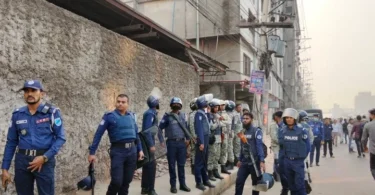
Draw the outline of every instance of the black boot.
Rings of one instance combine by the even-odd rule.
[[[221,165],[221,173],[230,174],[232,174],[226,169],[225,165]]]
[[[220,179],[220,180],[225,178],[221,177],[218,171],[218,169],[214,169],[213,172],[213,176],[216,178]]]
[[[283,189],[282,188],[281,193],[280,195],[288,195],[288,190],[287,189]]]
[[[208,170],[208,174],[209,180],[214,181],[216,181],[215,176],[214,178],[213,171],[212,170]]]
[[[187,184],[182,184],[184,185],[180,185],[180,190],[188,192],[192,191],[191,190],[190,188],[185,185]]]
[[[177,193],[177,188],[175,187],[171,187],[170,192],[173,193]]]
[[[312,189],[308,181],[306,179],[305,181],[305,185],[306,193],[309,194],[311,193]]]
[[[210,188],[214,188],[216,187],[209,182],[211,181],[205,181],[207,182],[203,182],[203,185],[208,187]]]
[[[205,186],[201,183],[197,184],[196,183],[196,188],[203,191],[206,190]]]
[[[148,189],[146,188],[142,188],[141,193],[143,195],[145,195],[149,193]]]
[[[232,162],[228,162],[227,169],[228,170],[233,170],[234,168],[234,163]]]
[[[192,163],[191,168],[192,175],[195,175],[195,171],[194,164],[193,165]]]
[[[153,191],[149,191],[148,195],[158,195],[155,190],[151,190]]]

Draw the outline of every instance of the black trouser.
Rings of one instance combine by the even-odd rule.
[[[355,139],[355,142],[357,147],[358,155],[361,156],[363,152],[363,149],[362,144],[360,139]]]
[[[253,165],[249,165],[244,163],[242,163],[237,173],[237,177],[235,185],[235,195],[242,195],[246,180],[247,179],[250,174],[251,176],[252,184],[253,186],[256,185],[259,179],[257,176],[255,169]],[[252,193],[252,195],[259,195],[260,192],[258,191],[253,190]],[[257,163],[257,167],[259,173],[260,171],[259,169],[260,165],[261,164]],[[247,191],[246,194],[249,194]]]
[[[375,181],[375,154],[370,153],[370,167],[372,175]]]
[[[141,187],[146,189],[149,191],[153,191],[154,189],[155,184],[156,168],[157,165],[156,160],[154,160],[142,166],[142,176]],[[155,153],[154,152],[150,153],[150,159],[155,159]]]
[[[348,140],[348,132],[344,132],[344,136],[345,144],[347,144]]]
[[[324,154],[322,155],[326,156],[327,152],[327,146],[328,144],[329,151],[331,158],[333,156],[332,141],[332,139],[328,140],[325,140],[324,145],[324,149],[323,147],[324,151],[323,150]]]

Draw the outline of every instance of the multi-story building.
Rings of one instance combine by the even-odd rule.
[[[200,72],[200,89],[201,93],[212,93],[222,99],[230,99],[234,100],[238,103],[247,103],[252,110],[260,110],[260,105],[255,106],[253,102],[260,102],[260,95],[257,101],[254,94],[249,92],[248,85],[241,83],[241,81],[250,80],[250,75],[253,70],[257,70],[259,65],[257,53],[259,49],[259,41],[260,37],[256,29],[241,29],[237,27],[241,19],[250,20],[260,20],[261,13],[261,0],[165,0],[161,1],[153,0],[141,0],[129,1],[123,0],[130,6],[150,18],[178,36],[189,41],[193,45],[200,51],[230,68],[223,74],[214,70],[205,70]]]
[[[371,95],[373,94],[370,92],[360,92],[355,98],[355,103],[354,101],[355,107],[355,113],[358,114],[362,115],[366,115],[368,114],[368,110],[375,107],[375,95]]]

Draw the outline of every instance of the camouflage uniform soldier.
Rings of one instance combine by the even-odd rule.
[[[233,148],[234,152],[235,160],[234,164],[237,164],[237,162],[240,156],[241,145],[240,144],[240,140],[237,135],[237,133],[238,133],[243,129],[242,126],[241,114],[240,113],[242,109],[241,104],[237,104],[234,112],[233,113],[234,132],[233,141]]]
[[[227,166],[226,166],[228,170],[233,170],[234,166],[234,158],[233,143],[233,139],[235,135],[234,134],[234,115],[235,113],[233,111],[235,107],[235,103],[233,101],[229,101],[225,109],[227,112],[230,118],[231,123],[228,127],[228,132],[229,130],[228,137],[228,148],[227,153],[228,151],[228,157]]]
[[[218,99],[213,99],[209,104],[211,111],[212,112],[208,113],[208,117],[210,125],[211,134],[210,134],[208,150],[209,150],[208,165],[208,175],[210,180],[215,181],[217,180],[214,178],[223,179],[220,175],[218,171],[218,162],[220,157],[221,143],[221,128],[219,125],[219,116],[218,112],[220,104],[218,103],[220,103]]]
[[[197,111],[198,107],[197,108],[196,102],[197,98],[194,98],[190,103],[190,107],[192,111],[192,112],[189,113],[188,123],[188,127],[190,132],[193,137],[193,139],[197,139],[195,138],[197,137],[195,133],[194,122],[195,115]],[[193,176],[194,174],[194,170],[195,150],[195,145],[196,144],[190,143],[191,150],[190,151],[191,165],[191,169]]]
[[[219,118],[220,122],[220,125],[222,129],[221,139],[222,138],[220,161],[221,167],[221,173],[230,174],[225,165],[227,161],[228,153],[228,140],[230,128],[227,127],[231,127],[232,120],[226,111],[225,112],[225,107],[227,103],[226,101],[221,100],[220,109],[220,115],[221,117]]]

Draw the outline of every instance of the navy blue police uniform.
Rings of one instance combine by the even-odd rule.
[[[313,164],[314,155],[316,149],[316,157],[315,162],[316,160],[316,165],[319,166],[320,152],[321,145],[321,141],[324,141],[325,139],[324,135],[325,136],[324,132],[323,123],[319,121],[310,121],[309,124],[311,127],[313,131],[314,136],[314,140],[312,146],[311,145],[310,162],[311,167]]]
[[[171,188],[176,188],[176,173],[175,166],[177,161],[178,176],[180,187],[186,185],[185,180],[185,169],[184,169],[186,161],[187,147],[185,141],[190,139],[189,135],[185,135],[184,131],[177,120],[171,115],[174,113],[166,113],[163,117],[160,123],[159,127],[162,131],[164,128],[164,133],[167,140],[166,142],[167,148],[167,157],[169,169],[170,181]],[[179,122],[187,129],[187,124],[185,114],[181,112],[177,114]]]
[[[282,191],[285,193],[287,193],[289,190],[288,182],[285,171],[284,160],[285,155],[284,148],[281,148],[280,146],[279,153],[279,157],[277,169],[280,176],[280,180],[282,187]],[[279,137],[279,140],[282,135],[282,130],[285,125],[282,121],[278,124],[279,129],[278,130],[278,139]]]
[[[109,195],[128,195],[128,189],[133,177],[133,174],[136,168],[137,156],[138,152],[142,151],[142,147],[138,135],[138,128],[136,122],[136,118],[135,114],[131,112],[126,112],[123,116],[117,109],[115,110],[104,114],[94,137],[92,145],[90,147],[90,155],[95,155],[96,150],[105,131],[107,130],[110,142],[111,142],[110,152],[111,164],[111,181],[106,194]]]
[[[333,145],[332,141],[333,137],[332,139],[332,134],[333,128],[331,124],[324,124],[323,129],[324,127],[324,145],[323,152],[324,152],[323,156],[325,157],[327,153],[327,145],[328,145],[330,156],[333,157],[333,150],[332,145]]]
[[[289,189],[292,194],[299,195],[306,195],[305,182],[304,183],[305,174],[304,169],[305,165],[304,161],[308,154],[310,150],[310,146],[308,134],[306,130],[302,126],[294,125],[292,129],[286,126],[282,127],[282,134],[279,138],[280,147],[283,148],[284,155],[284,167],[286,175],[288,182]]]
[[[237,174],[236,184],[235,189],[235,195],[242,195],[245,182],[248,176],[251,175],[252,185],[255,186],[261,177],[260,162],[264,163],[264,159],[263,142],[262,140],[263,134],[261,129],[251,125],[248,129],[245,130],[244,135],[246,138],[249,146],[245,146],[241,141],[241,151],[239,159],[241,165]],[[253,163],[251,159],[249,150],[251,150],[252,155],[253,155],[257,170],[255,170]],[[258,195],[260,191],[256,191],[252,190],[252,195]],[[257,173],[255,173],[258,172],[258,176]]]
[[[194,123],[195,132],[197,136],[197,141],[195,149],[196,154],[195,157],[195,180],[197,185],[200,184],[207,182],[209,180],[206,170],[207,172],[207,168],[208,152],[209,139],[210,131],[210,126],[208,121],[208,117],[205,112],[201,107],[197,112],[195,116]],[[200,151],[199,147],[201,144],[204,145],[204,150]]]
[[[38,192],[41,195],[55,195],[55,190],[54,172],[55,166],[55,156],[66,141],[62,118],[59,109],[47,104],[40,104],[34,114],[31,114],[27,106],[25,106],[15,110],[12,115],[7,137],[7,143],[5,147],[4,156],[2,164],[2,169],[9,170],[14,153],[16,153],[15,158],[15,186],[18,195],[34,195],[34,181],[36,181]],[[45,159],[45,163],[43,164],[40,172],[36,171],[32,172],[28,168],[36,156],[43,156]],[[29,81],[25,83],[24,88],[31,88],[43,90],[40,81]]]
[[[154,191],[155,186],[156,166],[157,165],[155,160],[154,160],[142,166],[142,182],[141,187],[147,190],[148,194]],[[152,127],[153,126],[158,126],[157,112],[156,109],[150,108],[143,115],[142,131],[144,131]],[[155,134],[147,134],[147,139],[149,147],[151,147],[155,146]],[[164,142],[163,139],[162,135],[158,133],[158,137],[159,141]],[[154,156],[154,153],[149,154]],[[149,156],[153,159],[155,157]]]

